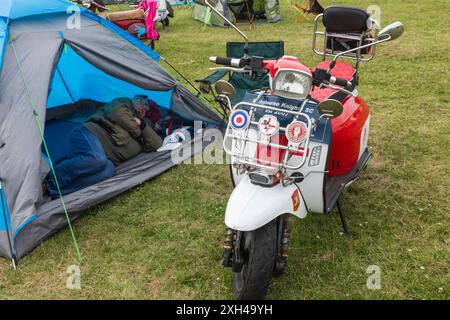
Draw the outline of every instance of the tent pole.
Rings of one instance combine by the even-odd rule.
[[[65,88],[66,88],[66,90],[70,97],[73,103],[75,104],[75,101],[67,85],[66,81],[65,81],[59,68],[58,67],[57,65],[56,68],[56,69],[63,83]]]

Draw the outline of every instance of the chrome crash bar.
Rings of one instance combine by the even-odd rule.
[[[309,116],[301,111],[308,100],[305,101],[299,111],[293,111],[270,106],[253,103],[241,102],[234,106],[232,113],[237,110],[243,110],[248,112],[250,120],[249,125],[244,130],[236,130],[228,123],[223,144],[225,152],[231,156],[235,157],[238,163],[271,171],[276,172],[282,169],[298,170],[304,165],[307,159],[312,122]],[[266,113],[262,116],[269,114],[275,116],[279,113],[287,114],[292,116],[292,121],[303,119],[308,129],[306,138],[302,143],[284,145],[277,143],[262,140],[263,135],[258,128],[258,121],[254,121],[255,113],[258,109],[266,111],[267,109],[275,113]],[[283,160],[279,162],[275,162],[258,158],[254,156],[250,156],[249,153],[255,151],[258,145],[286,151]],[[299,163],[290,165],[289,162],[294,153],[297,159],[302,158]],[[280,125],[279,130],[280,133],[285,133],[287,128]],[[253,146],[255,150],[248,150]],[[246,107],[246,110],[242,107]]]

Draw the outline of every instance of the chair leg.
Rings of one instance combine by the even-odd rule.
[[[342,209],[340,201],[340,198],[339,198],[336,204],[337,208],[340,218],[344,232],[347,236],[349,234],[349,230],[345,215],[344,211]]]

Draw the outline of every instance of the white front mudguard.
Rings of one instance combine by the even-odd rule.
[[[252,184],[248,176],[249,175],[245,175],[236,187],[230,197],[227,207],[225,217],[225,223],[229,228],[240,231],[253,231],[263,226],[279,216],[288,213],[292,214],[300,218],[304,218],[308,213],[302,196],[300,191],[295,184],[284,187],[281,183],[272,187],[264,187]]]

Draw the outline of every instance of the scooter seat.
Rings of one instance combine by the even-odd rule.
[[[344,79],[348,81],[353,81],[353,79],[356,73],[356,69],[354,67],[347,63],[341,61],[337,61],[335,67],[331,70],[331,74],[332,76]],[[331,63],[331,61],[323,61],[316,66],[316,68],[325,69],[326,71],[329,67]]]
[[[351,82],[355,81],[354,77],[356,76],[357,70],[352,66],[347,63],[341,61],[337,61],[335,67],[331,71],[331,75],[335,77],[344,79]],[[315,87],[312,92],[311,96],[315,99],[321,101],[325,100],[336,92],[336,90],[325,88],[320,89]],[[330,61],[323,61],[315,67],[318,68],[327,70],[332,62]]]

